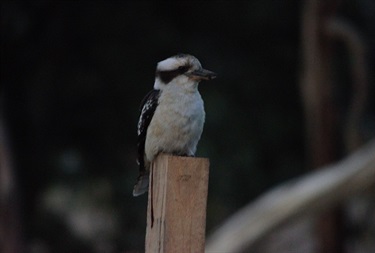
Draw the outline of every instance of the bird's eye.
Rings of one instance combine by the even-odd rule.
[[[190,68],[187,66],[180,66],[179,68],[178,66],[178,70],[180,73],[184,73]]]

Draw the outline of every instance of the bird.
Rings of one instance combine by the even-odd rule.
[[[155,74],[155,81],[152,90],[145,96],[141,102],[139,119],[137,129],[137,133],[138,137],[137,142],[137,161],[139,168],[139,175],[133,190],[133,196],[138,196],[143,194],[148,191],[150,168],[151,163],[159,153],[163,153],[180,156],[195,156],[197,145],[203,131],[205,116],[204,103],[198,90],[198,84],[203,80],[210,80],[216,78],[216,73],[202,68],[200,61],[192,55],[188,54],[178,54],[158,62]]]

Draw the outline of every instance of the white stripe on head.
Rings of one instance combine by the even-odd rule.
[[[165,60],[159,62],[157,66],[157,70],[161,71],[165,71],[174,70],[178,68],[178,67],[182,65],[182,63],[181,59],[177,59],[174,57],[172,57]]]

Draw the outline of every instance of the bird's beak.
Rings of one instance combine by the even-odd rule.
[[[204,69],[200,68],[202,69],[199,69],[189,73],[186,73],[186,75],[195,80],[199,80],[197,81],[204,80],[211,80],[215,78],[216,78],[217,74],[211,71]]]

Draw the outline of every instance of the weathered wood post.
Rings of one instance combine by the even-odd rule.
[[[153,163],[151,167],[148,197],[147,225],[146,236],[146,253],[152,253],[156,252],[165,253],[185,252],[198,253],[203,253],[205,248],[205,237],[206,209],[208,188],[209,160],[205,158],[187,157],[182,157],[160,154]]]

